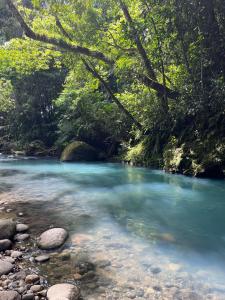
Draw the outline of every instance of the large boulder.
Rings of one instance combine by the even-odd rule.
[[[41,234],[41,235],[38,240],[38,244],[39,248],[46,250],[54,249],[59,247],[63,245],[66,240],[68,236],[68,234],[66,230],[62,228],[52,228],[54,229],[50,229]]]
[[[61,157],[61,161],[69,162],[86,161],[94,161],[98,160],[98,153],[96,149],[88,144],[84,142],[78,141],[76,141],[71,143],[63,150]]]
[[[48,292],[47,293],[47,299],[50,300],[76,300],[79,298],[80,292],[78,287],[74,285],[70,284],[56,284],[49,288]]]
[[[16,232],[16,224],[13,220],[9,219],[4,219],[0,220],[0,240],[5,239],[11,239],[14,235]]]
[[[5,260],[0,259],[0,276],[2,275],[6,275],[11,272],[14,266],[9,262]]]
[[[14,291],[0,291],[0,300],[21,300],[21,297],[18,292]]]

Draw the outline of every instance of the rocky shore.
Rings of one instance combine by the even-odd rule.
[[[47,299],[52,300],[75,300],[79,298],[80,294],[80,290],[78,286],[66,283],[61,283],[49,286],[47,281],[44,277],[39,275],[38,269],[38,265],[44,263],[50,259],[50,255],[44,252],[39,255],[34,257],[27,255],[29,251],[28,246],[24,246],[24,242],[29,240],[31,237],[29,233],[29,225],[21,223],[17,220],[15,221],[11,219],[0,219],[0,300],[43,300]],[[40,235],[39,237],[35,238],[39,249],[48,251],[53,250],[63,245],[69,235],[66,230],[62,228],[51,228]],[[37,266],[35,269],[31,263],[31,262],[35,262]],[[20,213],[21,217],[24,214]]]

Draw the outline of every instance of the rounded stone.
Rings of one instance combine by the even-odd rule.
[[[25,224],[17,224],[16,227],[16,231],[19,232],[24,232],[28,230],[29,228],[29,226]]]
[[[32,286],[31,286],[30,290],[34,293],[40,292],[43,288],[41,285],[34,285]]]
[[[39,276],[35,274],[30,274],[32,275],[27,275],[25,279],[25,283],[30,284],[38,283],[40,279],[40,277]]]
[[[2,239],[4,240],[0,240],[0,251],[4,251],[10,249],[12,246],[12,242],[8,239]]]
[[[13,220],[9,219],[4,219],[0,220],[0,240],[7,239],[11,239],[14,235],[16,231],[16,224]]]
[[[0,300],[21,300],[21,297],[18,292],[14,291],[0,291]]]
[[[47,299],[50,300],[76,300],[79,298],[80,292],[79,288],[77,286],[70,284],[56,284],[49,288],[48,292],[47,293]]]
[[[63,245],[66,240],[68,236],[68,234],[66,230],[62,228],[52,228],[54,229],[50,229],[41,234],[41,235],[38,240],[38,244],[39,248],[47,250],[57,248]]]
[[[22,257],[23,253],[19,251],[12,251],[11,253],[11,257],[14,258],[18,258]]]
[[[3,275],[8,275],[6,274],[10,273],[14,266],[9,262],[5,260],[0,260],[0,276]]]
[[[30,238],[30,235],[28,234],[16,234],[14,238],[14,240],[19,242],[24,241]]]

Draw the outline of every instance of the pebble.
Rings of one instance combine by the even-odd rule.
[[[25,279],[25,283],[29,284],[33,284],[39,282],[40,281],[40,277],[38,275],[34,274],[30,275],[27,275]]]
[[[14,266],[9,262],[5,260],[2,260],[1,258],[0,263],[0,276],[3,275],[5,275],[11,272]]]
[[[11,239],[14,235],[16,231],[16,226],[15,222],[11,219],[0,219],[0,240],[9,239]]]
[[[47,261],[51,258],[50,257],[49,255],[41,255],[39,256],[38,256],[34,258],[36,262],[42,263]]]
[[[14,258],[18,258],[22,257],[23,253],[19,251],[12,251],[11,253],[11,257]]]
[[[20,241],[18,242],[23,241],[24,241],[30,238],[30,235],[28,234],[17,234],[14,236],[14,240],[16,241]]]
[[[34,285],[32,286],[31,286],[30,290],[35,293],[39,292],[44,288],[40,285]]]
[[[78,273],[74,274],[73,276],[75,280],[80,280],[82,277],[83,276]]]
[[[16,227],[16,231],[19,232],[24,232],[28,230],[29,228],[29,226],[25,224],[19,223],[21,224],[17,224]]]
[[[79,288],[77,286],[70,284],[56,284],[49,288],[47,295],[48,300],[55,300],[56,298],[56,294],[58,299],[69,300],[76,300],[79,298],[80,292]]]
[[[39,248],[47,250],[57,248],[63,245],[66,240],[68,236],[68,234],[66,230],[62,228],[54,228],[50,229],[41,234],[38,240],[38,244]]]
[[[12,242],[8,239],[2,239],[4,240],[0,240],[0,251],[4,251],[10,249],[12,246]]]

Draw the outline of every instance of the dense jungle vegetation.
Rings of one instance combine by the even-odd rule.
[[[140,165],[162,167],[169,171],[204,177],[224,177],[225,159],[225,2],[221,0],[88,0],[1,0],[0,9],[0,141],[1,151],[11,152],[22,151],[32,154],[38,149],[38,154],[58,155],[67,144],[75,140],[83,141],[97,148],[102,158],[108,159],[113,157]]]

